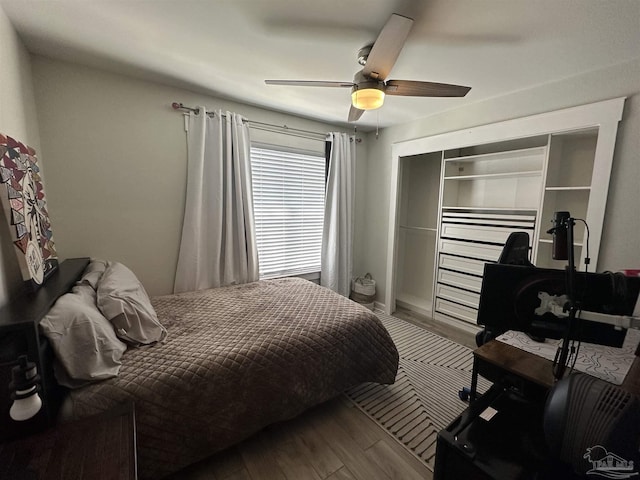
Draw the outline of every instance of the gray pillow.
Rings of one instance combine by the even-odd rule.
[[[161,324],[144,288],[133,272],[121,263],[115,262],[108,262],[107,268],[100,279],[97,291],[97,305],[104,316],[114,324],[117,336],[126,342],[134,346],[151,344],[162,340],[166,337],[167,331]]]
[[[41,329],[50,342],[55,353],[54,372],[59,383],[70,388],[77,388],[89,383],[117,376],[121,365],[121,358],[127,347],[117,338],[112,324],[100,313],[95,304],[96,296],[95,291],[88,285],[74,286],[71,292],[61,296],[40,323]]]
[[[91,259],[90,263],[86,267],[81,278],[78,282],[78,284],[86,284],[90,285],[95,290],[96,290],[100,279],[107,267],[108,262],[103,260],[97,259]]]

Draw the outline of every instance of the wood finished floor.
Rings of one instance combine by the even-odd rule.
[[[449,325],[442,322],[409,310],[398,308],[393,314],[394,317],[400,318],[413,324],[419,326],[436,334],[472,349],[478,348],[475,341],[475,335],[466,331]]]
[[[432,472],[401,445],[387,432],[353,405],[347,398],[342,396],[312,409],[292,420],[273,425],[241,443],[187,468],[171,476],[171,480],[374,480],[433,480]]]

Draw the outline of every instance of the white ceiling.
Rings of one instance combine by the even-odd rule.
[[[357,69],[356,54],[362,46],[372,43],[392,12],[412,17],[416,21],[389,79],[421,80],[472,86],[471,92],[463,99],[388,97],[381,110],[366,112],[357,123],[360,127],[386,126],[405,122],[459,106],[543,84],[640,57],[640,0],[245,0],[0,0],[1,5],[30,52],[150,79],[204,93],[333,123],[346,123],[351,91],[337,88],[266,86],[263,79],[351,81]]]

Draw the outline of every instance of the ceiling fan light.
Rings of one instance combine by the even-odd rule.
[[[371,110],[379,108],[383,105],[385,94],[382,90],[375,88],[365,88],[361,89],[355,89],[352,93],[352,103],[354,107],[363,110]]]

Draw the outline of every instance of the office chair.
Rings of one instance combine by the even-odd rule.
[[[534,266],[529,259],[529,234],[526,232],[512,232],[507,239],[497,262],[499,264],[505,264],[529,266]],[[476,334],[476,344],[479,347],[505,332],[494,331],[488,330],[486,327]],[[540,341],[540,339],[534,338],[534,340]]]
[[[497,263],[502,264],[533,266],[533,265],[529,260],[529,234],[526,232],[512,232],[507,239]]]
[[[580,475],[625,479],[638,477],[638,467],[640,463],[640,398],[617,386],[586,374],[575,373],[557,382],[547,398],[544,416],[544,432],[549,450],[556,459],[569,466],[572,471]]]

